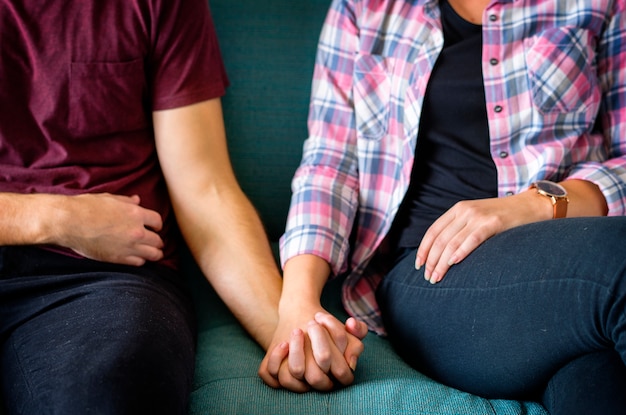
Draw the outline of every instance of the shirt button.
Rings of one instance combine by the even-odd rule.
[[[508,157],[509,155],[510,154],[506,151],[501,151],[499,154],[500,158],[502,158],[503,159]]]
[[[513,196],[514,194],[514,192],[512,191],[507,191],[506,194],[506,196]]]
[[[494,111],[497,113],[499,113],[503,111],[503,107],[499,105],[498,105],[494,107]]]
[[[493,66],[497,65],[499,63],[498,59],[494,58],[491,58],[490,60],[490,64]]]
[[[489,20],[492,22],[494,22],[498,20],[498,18],[495,14],[491,14],[489,17]]]

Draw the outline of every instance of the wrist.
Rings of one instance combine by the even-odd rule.
[[[527,212],[528,220],[531,222],[535,222],[547,220],[552,220],[554,212],[552,202],[547,198],[537,193],[536,189],[528,188],[528,189],[520,193],[516,197],[515,207],[521,208],[523,207],[525,212]]]
[[[303,313],[308,314],[319,311],[321,308],[321,295],[317,295],[313,293],[300,292],[296,293],[290,293],[283,290],[278,307],[278,313],[279,319],[284,319],[292,317],[296,314]]]
[[[330,268],[327,262],[319,257],[312,255],[299,255],[288,260],[284,267],[282,292],[279,304],[279,314],[283,310],[288,311],[303,307],[311,308],[316,307],[320,308],[320,300],[323,289],[330,273]]]
[[[72,215],[69,204],[71,200],[68,196],[60,195],[41,195],[41,199],[39,200],[37,210],[39,213],[36,217],[36,231],[37,244],[45,244],[63,246],[67,246],[67,238],[65,230],[72,225],[71,221]]]
[[[535,191],[537,195],[550,202],[550,204],[552,211],[551,219],[565,218],[567,215],[569,200],[567,191],[561,184],[546,180],[539,180],[531,184],[530,189]]]

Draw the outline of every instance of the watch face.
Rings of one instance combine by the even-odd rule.
[[[552,195],[556,197],[565,197],[567,194],[566,190],[560,185],[556,183],[549,181],[544,180],[540,180],[536,182],[537,188],[542,191],[548,194]]]

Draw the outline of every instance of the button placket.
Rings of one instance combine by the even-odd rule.
[[[485,76],[493,77],[502,75],[498,73],[501,69],[496,67],[501,64],[501,57],[497,55],[500,51],[496,48],[490,48],[491,42],[483,42],[483,47],[485,47],[485,54],[488,58],[488,65],[490,66],[485,68]],[[495,23],[499,21],[499,16],[495,10],[490,10],[487,18],[488,22],[485,23],[484,32],[483,36],[491,37],[490,32],[497,29],[498,24]],[[493,113],[499,114],[504,111],[504,107],[500,104],[495,104],[494,102],[492,109]]]

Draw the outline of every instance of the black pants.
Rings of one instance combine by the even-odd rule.
[[[2,247],[0,253],[0,365],[3,400],[7,414],[182,414],[186,412],[193,376],[195,348],[195,325],[191,302],[184,292],[179,276],[170,270],[153,264],[139,268],[106,264],[90,260],[73,258],[31,247]]]
[[[377,296],[390,338],[402,356],[412,365],[426,374],[448,385],[486,397],[541,400],[553,414],[626,414],[626,228],[626,217],[554,220],[516,228],[489,239],[467,258],[450,269],[441,283],[433,286],[423,279],[423,271],[414,270],[415,249],[405,251],[378,289]]]

